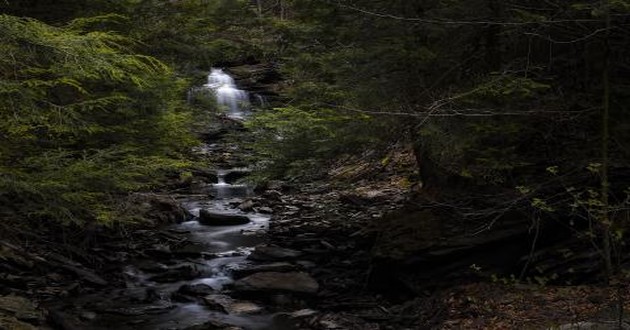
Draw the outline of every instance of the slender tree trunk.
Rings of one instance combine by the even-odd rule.
[[[611,220],[609,216],[609,172],[609,140],[610,130],[609,126],[610,108],[610,50],[609,39],[611,23],[610,14],[610,5],[609,0],[605,0],[604,4],[606,12],[606,32],[604,46],[603,90],[602,115],[601,160],[602,158],[601,179],[601,198],[603,210],[601,222],[605,268],[606,276],[606,282],[608,282],[613,274],[611,236]]]

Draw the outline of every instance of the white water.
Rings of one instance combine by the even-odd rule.
[[[221,106],[226,107],[228,111],[227,115],[231,118],[241,119],[246,115],[245,110],[249,105],[249,99],[248,94],[244,90],[238,89],[233,78],[221,69],[212,68],[210,73],[208,76],[208,82],[202,87],[211,90],[215,93],[217,104]]]

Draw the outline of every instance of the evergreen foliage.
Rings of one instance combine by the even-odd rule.
[[[107,22],[118,16],[84,18],[56,28],[31,18],[0,15],[0,46],[4,55],[0,60],[0,169],[0,197],[4,217],[26,216],[31,219],[81,224],[92,221],[108,224],[123,220],[124,212],[117,206],[121,194],[153,185],[160,172],[183,165],[179,154],[193,142],[186,128],[190,116],[176,100],[181,88],[166,65],[152,57],[133,53],[133,45],[128,38],[115,33],[84,29],[84,27]]]

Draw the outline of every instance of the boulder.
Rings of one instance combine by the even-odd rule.
[[[273,246],[260,245],[256,247],[254,251],[248,256],[248,259],[258,261],[267,261],[288,260],[297,258],[301,256],[302,252],[300,251],[289,249]]]
[[[271,272],[263,272],[254,274],[236,281],[234,284],[234,288],[239,291],[284,291],[294,293],[300,293],[315,294],[319,289],[319,284],[308,274],[301,272],[291,272],[287,273]]]
[[[0,314],[3,314],[15,317],[17,320],[29,322],[38,321],[43,318],[42,313],[38,310],[33,302],[23,297],[10,295],[0,297]]]
[[[244,212],[248,212],[252,210],[255,204],[254,203],[252,200],[247,200],[239,204],[237,208],[242,211]]]
[[[242,225],[247,224],[251,221],[247,216],[235,214],[229,214],[214,212],[205,209],[201,209],[199,213],[199,223],[204,225],[211,226],[225,226]]]
[[[244,314],[253,314],[258,313],[262,311],[262,307],[259,306],[251,302],[245,301],[241,301],[235,300],[228,296],[219,294],[212,294],[214,295],[209,295],[203,298],[206,305],[211,309],[223,312],[223,313],[239,315]]]

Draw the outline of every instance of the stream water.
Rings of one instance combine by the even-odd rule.
[[[262,307],[255,313],[228,313],[208,307],[203,301],[203,295],[195,295],[199,298],[177,298],[183,287],[196,286],[210,290],[212,294],[230,295],[226,287],[233,282],[231,270],[245,267],[248,263],[246,257],[256,245],[261,243],[269,221],[269,216],[253,212],[246,213],[234,208],[242,199],[252,195],[252,189],[246,185],[229,182],[227,178],[230,173],[248,171],[242,168],[216,170],[217,181],[207,187],[207,197],[200,195],[181,195],[177,197],[180,204],[194,216],[192,220],[171,226],[163,230],[179,237],[186,237],[189,250],[195,250],[189,255],[183,254],[174,259],[167,247],[154,247],[156,258],[136,260],[125,268],[126,287],[79,297],[73,303],[84,311],[86,322],[85,329],[183,329],[210,321],[215,321],[247,329],[278,329],[273,324],[272,315]],[[237,119],[245,118],[248,111],[241,106],[246,103],[247,93],[237,88],[232,77],[219,69],[213,69],[208,77],[208,83],[202,87],[215,93],[218,104],[228,107],[228,116]],[[202,209],[221,214],[247,216],[250,220],[248,224],[232,226],[205,226],[198,221],[199,213]],[[170,257],[160,257],[161,251],[166,254]]]

